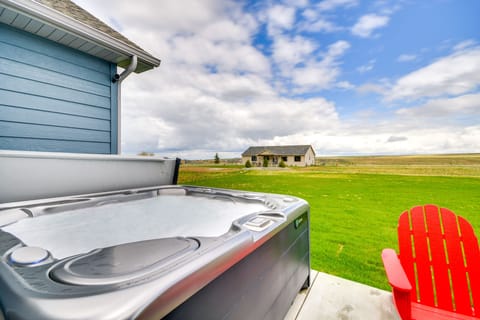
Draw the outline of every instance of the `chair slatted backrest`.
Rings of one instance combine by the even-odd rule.
[[[400,260],[410,282],[415,289],[411,296],[413,301],[426,305],[471,316],[480,316],[480,252],[478,242],[471,225],[462,217],[458,217],[450,210],[432,205],[414,207],[400,216],[398,230]]]

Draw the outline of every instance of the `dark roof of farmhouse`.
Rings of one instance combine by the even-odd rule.
[[[289,145],[287,146],[255,146],[249,147],[246,151],[242,153],[242,156],[251,156],[263,154],[264,155],[278,155],[282,156],[293,155],[302,155],[306,154],[309,148],[314,148],[310,145]]]

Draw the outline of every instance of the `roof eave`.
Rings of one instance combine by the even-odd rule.
[[[0,0],[0,4],[9,8],[27,15],[31,18],[63,30],[66,32],[93,43],[113,52],[125,56],[124,62],[128,65],[131,56],[136,55],[139,61],[139,67],[134,71],[138,73],[160,66],[160,60],[144,51],[126,44],[109,35],[104,33],[48,7],[42,4],[28,0]],[[116,64],[123,67],[123,61]]]

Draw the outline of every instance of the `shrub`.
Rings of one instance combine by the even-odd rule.
[[[248,168],[252,167],[252,165],[250,161],[251,160],[247,160],[245,164],[245,167]]]
[[[282,160],[280,161],[278,166],[282,168],[285,168],[286,166],[285,162]]]
[[[264,158],[263,161],[263,167],[268,167],[269,166],[269,162],[268,159]]]

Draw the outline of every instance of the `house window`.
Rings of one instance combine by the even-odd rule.
[[[251,161],[256,162],[257,160],[257,156],[251,156]]]
[[[283,156],[281,157],[282,161],[287,162],[288,161],[288,157],[287,156]]]
[[[294,161],[297,162],[301,162],[301,156],[294,156]]]

